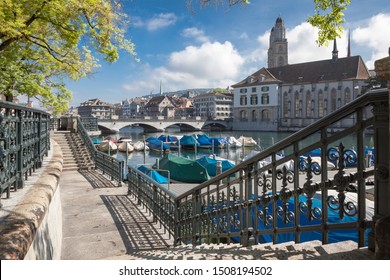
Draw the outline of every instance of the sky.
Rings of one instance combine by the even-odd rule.
[[[263,67],[267,67],[267,51],[269,47],[269,37],[270,31],[279,15],[284,19],[289,50],[288,57],[290,64],[326,59],[330,59],[333,46],[331,41],[328,46],[320,47],[316,44],[317,30],[307,23],[307,17],[313,14],[314,8],[313,0],[251,0],[251,4],[244,7],[239,5],[231,8],[227,6],[210,6],[202,9],[195,3],[192,12],[186,5],[185,0],[126,0],[123,8],[130,20],[126,37],[135,42],[138,62],[128,54],[122,52],[118,61],[110,65],[99,58],[100,67],[96,69],[93,74],[76,82],[69,82],[67,87],[73,91],[73,100],[70,105],[77,107],[81,102],[95,98],[114,104],[126,99],[160,92],[160,82],[163,92],[168,92],[196,88],[226,88],[238,82]],[[369,69],[373,69],[375,60],[388,56],[390,44],[390,7],[389,0],[353,0],[345,14],[346,21],[343,27],[351,32],[351,55],[360,55]],[[337,42],[340,58],[347,55],[348,34],[347,30]]]

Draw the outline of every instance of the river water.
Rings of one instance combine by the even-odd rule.
[[[167,135],[177,135],[206,134],[212,137],[224,137],[233,136],[238,138],[242,135],[247,137],[251,137],[256,140],[261,149],[265,149],[293,134],[288,132],[265,132],[243,131],[209,131],[181,132],[176,128],[169,129],[164,132],[150,133],[144,133],[142,128],[124,128],[117,134],[111,136],[118,139],[121,137],[131,137],[133,142],[142,141],[150,136],[158,137],[162,134]],[[128,154],[128,165],[135,166],[143,164],[150,165],[156,163],[156,160],[162,157],[162,155],[154,152],[133,152]],[[236,149],[214,149],[214,154],[217,156],[228,159],[236,163],[240,162],[243,158],[254,150],[253,148],[240,148]],[[213,150],[198,150],[196,154],[194,150],[183,150],[179,151],[171,150],[170,153],[173,154],[194,159],[207,155],[213,154]],[[348,148],[356,146],[356,138],[351,136],[342,140],[343,144]],[[371,147],[373,146],[372,136],[367,136],[365,140],[365,145]],[[127,154],[119,152],[112,156],[125,160]],[[306,139],[302,142],[309,142],[317,139],[314,135],[313,139]]]

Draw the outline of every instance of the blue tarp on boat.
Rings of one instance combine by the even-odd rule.
[[[218,160],[205,156],[196,160],[196,161],[206,168],[209,175],[212,176],[216,176],[216,168]],[[234,164],[227,160],[220,160],[222,164],[222,172],[223,172],[235,166]]]
[[[166,135],[162,134],[164,135],[161,135],[157,138],[160,140],[164,142],[174,142],[178,141],[178,138],[176,136]]]
[[[95,144],[101,144],[101,140],[99,138],[93,137],[95,138],[91,138],[92,143]]]
[[[170,146],[162,141],[154,137],[150,137],[146,140],[150,149],[153,150],[161,151],[161,150],[165,151],[170,149]]]
[[[199,144],[195,138],[194,136],[190,135],[184,135],[180,140],[180,145],[185,148],[193,148],[196,146],[194,145],[199,146]],[[179,144],[179,141],[176,143]]]
[[[212,144],[211,140],[209,136],[204,134],[198,134],[197,137],[197,141],[198,141],[200,146],[211,146]]]
[[[138,171],[139,170],[144,173],[151,178],[160,184],[168,184],[168,179],[160,174],[155,170],[151,169],[148,167],[144,165],[142,165],[138,167]]]
[[[214,147],[223,147],[226,143],[226,139],[224,138],[210,138],[212,145],[214,145]]]
[[[332,230],[328,232],[328,239],[330,243],[332,243],[349,240],[358,241],[358,235],[357,230],[350,229],[346,230]],[[344,217],[341,221],[337,210],[334,210],[328,207],[328,224],[334,224],[356,222],[357,220],[357,215],[353,216],[344,215]],[[317,240],[322,240],[322,233],[319,231],[314,231],[306,232],[302,231],[300,237],[302,242]],[[299,214],[299,220],[300,226],[318,225],[322,223],[322,219],[309,221],[307,215],[303,214]],[[277,236],[277,242],[280,243],[294,241],[294,233],[279,233]],[[294,221],[291,223],[284,223],[283,219],[276,215],[274,218],[277,219],[277,228],[286,228],[294,226]],[[273,236],[270,234],[259,235],[259,243],[266,243],[273,242]],[[321,196],[316,194],[313,200],[313,204],[312,209],[319,208],[317,209],[322,209]],[[265,226],[262,221],[258,220],[258,230],[271,229],[273,225]],[[287,202],[289,203],[288,207],[289,211],[293,211],[295,203],[293,197]],[[307,199],[303,194],[299,198],[299,203],[308,201]],[[272,214],[273,208],[271,202],[268,206],[268,213]],[[240,242],[240,237],[235,237],[231,239],[236,242]],[[277,200],[277,207],[282,206],[282,202]],[[263,206],[258,206],[258,211],[264,211]],[[232,228],[231,231],[239,231]],[[252,218],[254,211],[252,208]],[[254,220],[252,220],[252,225],[254,225]],[[369,231],[367,230],[366,237]]]

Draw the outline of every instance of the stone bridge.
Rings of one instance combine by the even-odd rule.
[[[145,132],[161,132],[165,130],[170,127],[179,127],[181,131],[198,131],[204,129],[209,129],[230,130],[232,122],[223,120],[214,120],[198,119],[190,118],[192,119],[184,118],[179,119],[149,118],[147,117],[143,119],[130,119],[108,120],[98,120],[98,125],[100,130],[113,131],[117,132],[121,129],[127,127],[142,127]]]

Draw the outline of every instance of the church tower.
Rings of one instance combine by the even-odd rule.
[[[279,16],[276,21],[274,26],[271,31],[270,38],[270,46],[268,52],[268,68],[283,66],[288,64],[288,43],[286,37],[286,31],[283,19]]]

